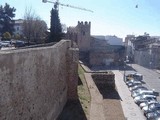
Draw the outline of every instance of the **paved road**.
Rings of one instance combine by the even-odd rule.
[[[121,72],[118,70],[113,70],[113,71],[115,75],[115,80],[116,86],[118,90],[119,95],[121,98],[121,103],[124,114],[127,119],[128,120],[146,120],[146,119],[143,114],[142,110],[135,104],[132,97],[131,98],[131,94],[127,86],[123,80],[123,76],[122,72]]]
[[[141,74],[143,75],[143,81],[144,79],[145,85],[143,86],[147,86],[149,90],[150,89],[155,89],[155,91],[160,93],[160,73],[156,72],[156,70],[154,70],[142,67],[142,66],[135,64],[131,64],[133,65],[128,65],[130,66],[134,69],[130,70],[127,70],[126,73],[127,74],[131,72],[135,72],[136,71]],[[158,96],[157,99],[160,103],[160,96]]]

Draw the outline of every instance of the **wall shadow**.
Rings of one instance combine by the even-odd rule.
[[[105,85],[100,84],[96,84],[97,87],[99,91],[103,97],[103,99],[114,99],[121,100],[121,96],[120,98],[119,94],[115,88]]]
[[[78,77],[78,85],[82,85],[83,84],[79,76]]]
[[[66,105],[64,106],[63,110],[59,116],[57,120],[87,120],[87,118],[82,108],[81,104],[79,100],[76,100],[72,101],[67,101]]]

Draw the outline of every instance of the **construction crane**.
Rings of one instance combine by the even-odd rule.
[[[59,5],[72,8],[78,9],[90,12],[94,12],[93,11],[88,9],[74,6],[67,4],[63,4],[58,1],[60,0],[57,0],[54,2],[47,0],[42,0],[43,3],[48,3],[46,2],[51,3],[55,4],[54,5],[54,7],[57,11],[59,7]]]

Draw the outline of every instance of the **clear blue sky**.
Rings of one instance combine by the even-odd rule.
[[[61,22],[62,23],[67,25],[68,26],[75,26],[77,25],[77,21],[91,21],[91,34],[94,35],[116,35],[123,38],[128,34],[142,35],[145,31],[151,35],[155,35],[160,36],[160,13],[159,15],[160,7],[160,0],[59,0],[61,3],[68,4],[84,8],[90,9],[94,11],[94,13],[92,13],[80,10],[60,6],[59,10],[59,14]],[[40,16],[42,18],[41,19],[45,20],[48,25],[49,28],[50,24],[50,11],[53,6],[53,4],[49,3],[42,3],[42,0],[0,0],[0,4],[3,5],[6,3],[10,4],[11,7],[15,7],[16,9],[16,19],[21,18],[23,18],[24,12],[26,7],[32,7],[33,10],[35,10],[36,14]],[[138,4],[138,8],[135,8],[136,4]],[[56,0],[52,0],[50,1],[54,1]]]

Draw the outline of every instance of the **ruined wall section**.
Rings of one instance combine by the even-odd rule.
[[[115,75],[111,72],[109,73],[92,73],[92,77],[94,81],[96,84],[97,85],[104,87],[108,87],[115,88]]]
[[[71,87],[70,85],[77,85],[78,76],[74,75],[73,77],[71,69],[68,73],[70,67],[74,72],[78,70],[77,69],[75,63],[72,66],[73,58],[68,58],[68,53],[71,43],[72,42],[63,40],[52,46],[48,47],[33,48],[9,51],[5,51],[0,53],[0,120],[55,120],[59,114],[62,110],[67,100],[68,96],[75,97],[76,86]],[[70,78],[72,78],[72,82],[76,84],[71,84],[68,82]],[[68,91],[68,87],[71,89],[72,93]],[[71,60],[71,62],[67,62],[67,59]],[[70,51],[69,53],[72,54],[73,51]],[[74,95],[70,94],[74,93]]]

